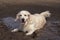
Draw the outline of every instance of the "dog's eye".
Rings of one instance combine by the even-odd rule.
[[[30,16],[29,14],[28,16]]]
[[[23,15],[18,15],[21,16]]]
[[[23,15],[26,16],[28,15]]]

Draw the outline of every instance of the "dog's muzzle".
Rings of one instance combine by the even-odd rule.
[[[22,22],[23,23],[25,23],[25,19],[23,17]]]

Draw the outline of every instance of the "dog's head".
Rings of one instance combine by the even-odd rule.
[[[22,23],[25,23],[29,17],[30,16],[30,12],[23,10],[24,11],[20,11],[16,16],[15,22],[18,18]]]

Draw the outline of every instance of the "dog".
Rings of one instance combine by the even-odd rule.
[[[37,13],[32,15],[30,12],[24,10],[22,11],[21,11],[17,14],[15,22],[17,19],[20,19],[21,22],[21,26],[22,24],[24,25],[20,27],[23,27],[23,32],[27,32],[26,35],[32,35],[35,31],[40,29],[43,28],[46,23],[46,17],[50,17],[51,13],[48,11],[43,12],[39,14],[37,14]],[[18,30],[19,29],[14,29],[13,32]]]

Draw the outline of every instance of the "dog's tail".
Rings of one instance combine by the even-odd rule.
[[[41,13],[39,14],[45,17],[50,17],[51,13],[49,11],[46,11]]]

